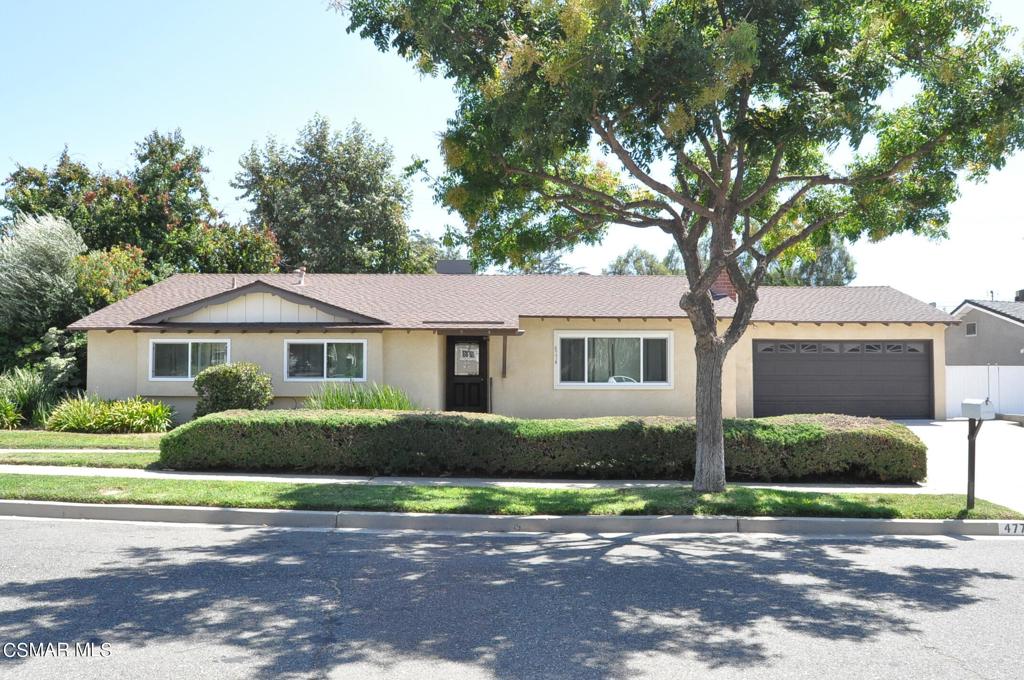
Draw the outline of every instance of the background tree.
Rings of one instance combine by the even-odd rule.
[[[719,0],[715,2],[632,0],[498,1],[485,3],[453,3],[446,0],[335,0],[351,19],[349,29],[416,62],[423,70],[451,78],[460,101],[442,143],[448,171],[438,189],[445,202],[464,216],[474,253],[500,262],[523,250],[542,251],[599,240],[610,223],[670,233],[681,253],[688,285],[680,288],[680,303],[695,332],[697,451],[695,489],[720,491],[725,485],[721,384],[725,355],[746,331],[768,268],[791,248],[821,231],[877,239],[901,232],[942,236],[948,219],[947,205],[957,197],[957,175],[979,180],[1022,144],[1024,73],[1020,56],[1006,45],[1008,30],[989,16],[984,0]],[[738,296],[730,321],[720,326],[710,288],[722,271],[731,276]],[[614,165],[591,158],[594,139]],[[895,105],[881,96],[896,85],[901,96]],[[707,262],[701,262],[700,239],[709,244]],[[754,260],[749,272],[740,267],[743,257]],[[852,153],[830,156],[840,146]]]
[[[83,163],[73,160],[66,148],[53,169],[20,166],[4,181],[5,193],[0,205],[11,213],[0,225],[9,225],[17,214],[38,215],[46,214],[66,219],[82,237],[90,250],[103,250],[124,244],[140,247],[149,261],[159,261],[164,241],[176,228],[190,228],[199,223],[217,220],[219,216],[211,204],[204,177],[207,170],[202,164],[205,152],[202,148],[189,146],[179,130],[166,134],[153,132],[137,144],[133,155],[134,165],[127,173],[92,171]]]
[[[828,243],[816,246],[809,242],[793,248],[785,254],[768,269],[763,281],[764,285],[785,286],[840,286],[849,284],[856,276],[855,262],[839,234],[822,234],[831,238]]]
[[[619,256],[604,269],[602,273],[616,275],[683,275],[683,267],[677,250],[670,250],[664,257],[659,258],[653,253],[634,245],[624,254]]]
[[[278,271],[281,255],[275,235],[266,227],[258,228],[246,224],[234,225],[224,222],[197,222],[184,226],[180,226],[170,232],[161,248],[161,265],[170,272],[221,273],[266,273]]]
[[[397,272],[422,269],[421,259],[411,250],[409,229],[406,223],[410,194],[405,178],[393,169],[394,158],[389,145],[374,140],[364,128],[356,123],[343,132],[334,132],[325,118],[317,116],[301,130],[293,147],[284,147],[271,138],[262,149],[255,146],[240,161],[241,169],[232,185],[254,203],[250,215],[252,222],[267,225],[277,237],[281,249],[283,266],[288,269],[304,265],[314,272]]]
[[[565,253],[561,251],[551,251],[551,252],[531,254],[522,260],[520,264],[504,268],[502,273],[511,274],[543,274],[558,275],[575,274],[579,272],[580,268],[574,267],[563,261]]]
[[[147,268],[144,253],[140,248],[133,246],[114,246],[108,251],[92,251],[79,257],[76,266],[77,288],[90,312],[123,299],[144,288],[150,283],[151,275]]]

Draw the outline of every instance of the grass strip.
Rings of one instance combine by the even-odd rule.
[[[144,449],[158,449],[163,433],[119,434],[95,434],[64,432],[56,432],[40,430],[0,430],[0,449],[11,448],[40,450],[54,448],[58,449],[65,448]]]
[[[18,450],[7,452],[0,452],[0,464],[64,466],[76,467],[119,468],[144,469],[158,467],[159,452],[126,452],[115,450],[100,452],[75,452]]]
[[[971,513],[964,510],[964,495],[814,493],[732,486],[723,493],[699,494],[687,488],[644,489],[563,489],[303,484],[198,480],[159,480],[0,474],[0,498],[9,499],[97,503],[124,503],[282,509],[392,511],[440,513],[598,515],[709,515],[947,519],[1017,519],[1023,516],[1006,508],[980,499]]]

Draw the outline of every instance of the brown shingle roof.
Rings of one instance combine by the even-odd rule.
[[[499,275],[307,274],[301,287],[295,274],[234,275],[230,274],[180,274],[158,283],[126,299],[98,311],[71,325],[72,330],[142,328],[155,327],[138,321],[257,281],[383,322],[365,327],[410,329],[453,328],[517,329],[520,317],[684,317],[677,301],[687,288],[684,278],[672,276]],[[953,318],[927,304],[888,287],[762,287],[754,321],[819,322],[953,322]],[[730,299],[718,301],[718,315],[729,318],[734,307]]]

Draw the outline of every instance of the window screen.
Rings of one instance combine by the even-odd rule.
[[[667,338],[645,338],[643,341],[644,357],[643,378],[644,382],[668,382],[667,359]]]
[[[581,338],[561,338],[560,343],[560,376],[561,382],[585,382],[585,340]]]
[[[288,344],[288,378],[324,378],[324,347],[323,343],[313,344],[299,344]]]
[[[360,343],[327,343],[327,378],[336,379],[362,379],[364,375],[364,345]]]
[[[614,383],[641,382],[640,338],[588,338],[588,382],[595,383],[607,382]]]
[[[152,376],[160,378],[189,378],[189,342],[182,343],[158,343],[153,345],[153,363]]]

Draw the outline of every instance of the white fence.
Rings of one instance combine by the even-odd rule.
[[[1024,366],[946,366],[946,386],[947,418],[960,417],[961,411],[961,400],[968,398],[990,398],[997,413],[1024,414]]]

